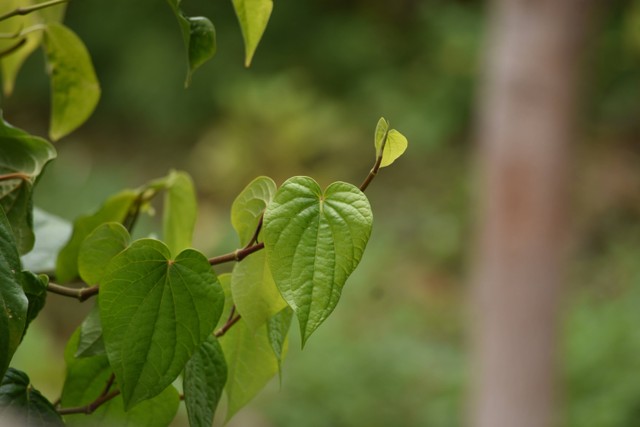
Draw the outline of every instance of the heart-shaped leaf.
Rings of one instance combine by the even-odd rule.
[[[231,208],[231,222],[240,239],[240,245],[244,246],[248,243],[254,235],[266,207],[272,199],[277,189],[275,182],[270,177],[261,176],[256,178],[244,188],[234,201]]]
[[[360,261],[371,231],[373,217],[368,199],[359,189],[350,184],[342,182],[333,183],[323,192],[317,183],[309,177],[292,177],[284,183],[268,206],[264,216],[264,239],[268,262],[274,279],[283,297],[295,312],[300,324],[303,346],[310,335],[331,313],[339,300],[343,286]]]
[[[96,107],[100,97],[100,88],[89,53],[83,43],[73,31],[61,24],[51,23],[46,26],[44,34],[44,45],[47,61],[47,68],[51,78],[52,100],[51,120],[49,134],[51,139],[55,141],[72,132],[87,120]]]
[[[127,230],[120,223],[114,222],[109,222],[101,225],[91,232],[82,242],[78,256],[78,268],[80,276],[86,283],[92,285],[99,284],[103,276],[107,266],[111,259],[126,248],[130,242],[130,236]]]
[[[205,256],[194,250],[188,249],[180,253],[175,260],[170,259],[170,251],[161,241],[141,238],[111,260],[100,286],[99,303],[104,342],[108,357],[122,391],[124,403],[127,410],[140,401],[153,397],[170,385],[180,373],[195,351],[212,332],[220,316],[224,302],[223,292]]]
[[[56,157],[56,152],[54,148],[48,141],[31,135],[10,125],[2,119],[0,113],[0,147],[2,147],[2,154],[0,158],[0,206],[4,209],[13,231],[19,252],[23,254],[27,252],[32,248],[34,243],[32,201],[32,191],[38,177],[48,162]]]
[[[227,368],[222,348],[215,337],[210,336],[200,347],[185,366],[183,386],[185,404],[188,415],[190,427],[210,427],[213,423],[215,412],[227,379]]]
[[[263,35],[270,17],[273,7],[273,0],[233,0],[234,9],[238,19],[243,37],[245,46],[245,66],[249,67],[257,47]]]
[[[396,130],[394,129],[389,130],[389,124],[387,120],[383,118],[380,118],[376,127],[374,140],[376,151],[376,156],[379,157],[382,149],[382,159],[380,167],[385,167],[391,164],[404,153],[408,146],[408,142],[405,136]]]
[[[0,385],[0,419],[3,423],[10,420],[15,425],[34,427],[55,427],[64,425],[59,415],[51,403],[37,390],[32,385],[29,378],[25,373],[10,367],[5,374]]]

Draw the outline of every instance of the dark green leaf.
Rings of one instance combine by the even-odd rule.
[[[22,260],[23,268],[35,272],[55,272],[56,258],[62,248],[71,236],[72,230],[72,224],[65,220],[35,207],[33,211],[33,227],[35,235],[35,244],[32,250],[27,254],[22,256]]]
[[[217,406],[227,379],[227,369],[222,348],[215,337],[209,336],[185,366],[183,386],[186,406],[190,427],[208,427],[212,425]]]
[[[175,380],[198,347],[212,332],[220,316],[224,302],[223,292],[205,256],[194,250],[188,249],[180,253],[175,260],[170,260],[170,251],[161,241],[142,238],[112,259],[100,286],[99,303],[105,347],[112,367],[121,386],[126,410],[141,401],[157,395]]]
[[[283,297],[295,312],[299,321],[303,345],[311,334],[331,313],[339,300],[343,286],[360,261],[371,231],[373,217],[368,199],[360,190],[351,184],[340,182],[333,183],[323,192],[313,179],[306,177],[294,177],[285,182],[267,208],[264,217],[264,239],[268,262],[274,279]]]
[[[0,147],[2,147],[2,154],[0,158],[0,206],[4,209],[13,231],[19,252],[23,254],[27,252],[32,248],[34,243],[32,201],[32,191],[38,177],[47,163],[56,157],[56,152],[54,148],[48,141],[31,135],[19,129],[13,127],[3,120],[0,113]]]
[[[28,309],[28,300],[22,288],[22,276],[20,262],[10,226],[2,208],[0,207],[0,335],[0,374],[4,375],[10,361],[22,338],[26,324]]]
[[[82,41],[68,28],[61,24],[51,22],[45,29],[44,46],[47,59],[47,68],[51,78],[52,100],[51,122],[49,133],[51,139],[55,141],[70,133],[86,121],[92,113],[96,106],[100,97],[100,87],[88,52]]]
[[[281,372],[281,363],[284,357],[286,343],[293,315],[293,311],[290,307],[286,307],[267,321],[267,331],[270,344],[277,359],[279,372]]]
[[[44,275],[35,275],[34,273],[27,271],[22,271],[22,284],[24,292],[28,299],[28,307],[25,328],[23,334],[26,334],[27,328],[31,322],[35,319],[44,306],[46,301],[47,293],[47,285],[49,281],[48,276]]]
[[[166,179],[166,190],[164,202],[163,229],[163,234],[164,240],[173,255],[177,254],[184,249],[191,247],[192,243],[192,238],[196,220],[197,212],[197,205],[195,191],[193,182],[189,175],[184,172],[172,171]]]
[[[78,268],[80,276],[86,283],[92,285],[99,284],[109,262],[114,257],[128,246],[130,242],[130,236],[127,230],[120,223],[114,222],[109,222],[99,226],[88,235],[81,244],[78,256]]]
[[[273,0],[233,0],[234,7],[241,29],[245,46],[245,66],[249,67],[256,49],[263,35],[270,17],[273,7]]]
[[[96,304],[92,309],[83,322],[80,327],[80,334],[79,341],[75,355],[76,358],[86,357],[105,354],[104,342],[102,338],[102,328],[98,306]]]
[[[37,390],[31,385],[29,377],[24,373],[13,368],[9,368],[5,374],[0,387],[0,424],[5,425],[10,425],[34,427],[46,427],[63,426],[62,420],[51,403]]]
[[[68,426],[110,427],[159,427],[168,426],[175,416],[179,405],[179,395],[173,386],[170,386],[156,397],[142,402],[125,412],[121,396],[117,396],[101,406],[90,416],[84,414],[70,415],[64,416]],[[76,331],[69,341],[65,350],[65,361],[67,365],[67,372],[61,399],[61,407],[79,407],[88,405],[102,394],[112,372],[106,355],[100,355],[78,359],[73,356],[78,351],[79,331]],[[118,390],[118,383],[113,383],[111,390]]]

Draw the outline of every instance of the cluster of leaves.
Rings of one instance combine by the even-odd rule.
[[[303,345],[335,308],[347,279],[360,261],[370,235],[373,219],[370,204],[363,192],[381,167],[389,166],[407,147],[407,139],[381,118],[375,132],[376,163],[360,187],[337,181],[323,190],[311,177],[292,177],[279,187],[269,177],[258,177],[243,190],[232,205],[232,223],[239,236],[241,248],[232,253],[210,258],[191,248],[197,205],[193,182],[185,172],[173,171],[136,189],[127,189],[107,199],[98,211],[75,220],[68,242],[41,248],[40,264],[28,265],[19,257],[31,251],[36,243],[49,240],[46,216],[34,228],[33,189],[48,163],[57,156],[52,143],[11,126],[0,118],[0,322],[3,332],[0,339],[0,418],[13,409],[15,418],[29,425],[57,425],[68,424],[168,426],[184,399],[191,426],[210,426],[224,390],[227,397],[227,421],[279,372],[288,347],[288,334],[294,314],[298,320]],[[6,93],[11,91],[19,65],[42,41],[52,81],[52,116],[50,136],[54,141],[75,129],[91,114],[100,94],[90,58],[81,41],[60,22],[64,0],[36,2],[13,0],[12,9],[0,17],[9,46],[0,53]],[[8,366],[30,323],[45,305],[47,293],[54,293],[84,301],[97,295],[97,304],[70,339],[65,350],[66,377],[59,403],[53,405],[33,388],[27,375]],[[178,19],[189,57],[188,83],[192,72],[215,52],[214,28],[206,18],[185,16],[178,0],[168,1]],[[271,0],[233,0],[246,40],[248,65],[271,12]],[[130,237],[139,215],[152,212],[151,201],[163,194],[162,239]],[[233,273],[217,276],[211,266],[236,261]],[[42,274],[53,264],[56,270],[49,274]]]

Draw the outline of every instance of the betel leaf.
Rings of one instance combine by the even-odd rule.
[[[188,54],[188,69],[185,83],[185,87],[189,87],[192,76],[196,69],[200,67],[214,56],[217,48],[215,28],[210,20],[205,17],[189,17],[184,14],[180,8],[181,0],[167,0],[173,11],[178,21],[182,35],[184,44]]]
[[[102,277],[110,260],[127,247],[130,242],[130,236],[127,230],[120,223],[114,222],[109,222],[99,226],[88,235],[81,244],[78,256],[78,269],[80,276],[85,283],[92,285],[99,284]]]
[[[271,318],[267,323],[267,332],[270,344],[278,362],[278,369],[281,374],[281,363],[284,357],[285,351],[285,345],[287,341],[288,334],[293,315],[293,310],[287,306]]]
[[[47,291],[47,287],[49,280],[48,276],[44,275],[37,275],[29,271],[22,271],[22,282],[23,290],[28,300],[28,308],[23,336],[26,334],[27,328],[31,322],[35,319],[44,306],[46,301]]]
[[[88,52],[82,41],[68,28],[61,24],[51,23],[46,26],[44,34],[44,46],[47,62],[47,68],[50,75],[52,96],[51,119],[49,134],[51,139],[55,141],[72,132],[87,120],[97,105],[100,97],[100,87]]]
[[[175,260],[170,259],[170,251],[162,242],[150,239],[140,239],[112,259],[102,280],[98,299],[103,331],[103,338],[108,357],[122,391],[125,409],[129,409],[139,402],[157,395],[175,380],[198,347],[212,332],[220,316],[224,302],[223,293],[206,257],[197,251],[188,249],[180,253]]]
[[[240,239],[240,244],[243,246],[248,244],[254,235],[264,211],[271,200],[277,189],[275,182],[269,177],[261,176],[256,178],[244,188],[234,201],[231,208],[231,222]]]
[[[33,228],[35,236],[35,243],[32,250],[21,258],[24,269],[36,272],[51,272],[55,271],[56,258],[61,249],[70,238],[72,231],[72,224],[66,220],[34,207],[33,212]]]
[[[241,319],[220,338],[228,369],[228,376],[225,388],[228,402],[226,420],[231,419],[237,412],[254,398],[257,394],[279,371],[279,363],[271,347],[267,333],[266,324],[255,333],[249,329],[245,321]]]
[[[122,222],[126,220],[138,200],[140,192],[135,190],[125,190],[108,198],[100,209],[93,214],[79,217],[74,223],[72,236],[60,252],[57,259],[56,268],[56,277],[58,282],[63,283],[68,282],[76,278],[79,274],[78,267],[78,257],[81,245],[85,238],[100,225],[107,222]]]
[[[166,179],[166,189],[164,201],[163,228],[163,237],[172,254],[177,254],[184,249],[191,247],[193,234],[197,213],[197,202],[193,182],[189,175],[184,172],[172,171]]]
[[[317,183],[309,177],[292,177],[284,183],[268,206],[264,216],[264,239],[268,262],[274,279],[283,297],[295,312],[300,325],[303,346],[310,335],[331,313],[339,300],[343,286],[360,261],[371,231],[373,217],[368,199],[359,189],[350,184],[342,182],[333,183],[323,192]]]
[[[27,252],[32,248],[34,243],[32,201],[32,191],[38,177],[48,162],[56,157],[56,151],[52,144],[45,140],[31,135],[19,129],[12,126],[3,120],[0,111],[0,146],[2,150],[0,157],[0,205],[4,210],[12,228],[19,252],[23,254]]]
[[[20,262],[9,223],[2,208],[0,207],[0,335],[0,375],[4,375],[10,361],[22,338],[26,323],[28,308],[28,300],[22,288],[22,276]]]
[[[84,320],[80,326],[79,339],[77,346],[77,350],[74,356],[77,358],[87,357],[105,354],[104,342],[102,338],[102,327],[100,318],[99,307],[95,305]]]
[[[209,336],[194,354],[185,367],[183,384],[184,398],[189,420],[190,427],[210,427],[213,423],[215,412],[227,379],[227,368],[222,348],[215,337]]]
[[[248,256],[234,266],[231,279],[231,290],[236,307],[249,328],[253,331],[264,325],[266,321],[287,306],[276,286],[271,274],[264,251],[258,251]]]
[[[391,164],[404,153],[408,146],[408,142],[405,136],[396,130],[394,129],[389,130],[389,123],[384,118],[380,118],[376,127],[374,140],[376,151],[376,156],[379,157],[382,149],[382,159],[380,167],[385,167]]]
[[[161,427],[169,425],[175,416],[179,405],[179,395],[173,386],[169,386],[156,397],[142,402],[130,410],[125,412],[121,396],[117,396],[99,407],[96,411],[89,416],[82,414],[65,415],[65,422],[69,426],[112,427]],[[79,337],[79,330],[72,335],[66,347],[64,356],[67,367],[64,385],[60,403],[63,408],[85,406],[91,403],[102,394],[112,372],[106,355],[100,355],[78,359],[73,356],[78,351]],[[110,390],[117,390],[119,385],[115,382]]]
[[[273,7],[273,0],[233,0],[233,5],[240,25],[245,47],[245,66],[249,67],[257,47],[263,35],[269,20]]]
[[[29,378],[25,373],[10,367],[5,374],[0,385],[0,424],[5,425],[15,425],[33,427],[51,427],[64,425],[59,415],[51,403],[37,390],[32,385]]]

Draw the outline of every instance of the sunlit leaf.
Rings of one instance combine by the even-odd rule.
[[[263,35],[269,20],[273,7],[273,0],[233,0],[234,9],[238,19],[243,37],[245,46],[245,66],[249,67],[257,47]]]
[[[2,208],[0,207],[0,333],[0,375],[4,375],[10,361],[22,338],[26,323],[28,308],[28,300],[23,290],[21,267],[10,226]]]
[[[186,249],[172,261],[168,247],[157,240],[143,239],[135,242],[110,262],[100,288],[99,303],[103,332],[103,338],[109,360],[121,387],[125,408],[129,409],[139,402],[157,395],[175,380],[198,347],[212,332],[219,318],[224,304],[223,293],[206,257],[195,250]]]
[[[78,268],[80,276],[85,283],[92,285],[99,284],[109,262],[114,257],[128,246],[130,242],[130,236],[127,230],[120,223],[114,222],[108,222],[100,225],[85,238],[80,247],[78,258]]]
[[[360,261],[371,231],[373,217],[368,199],[360,190],[351,184],[340,182],[333,183],[323,192],[313,179],[306,177],[295,177],[286,181],[277,192],[264,214],[264,239],[268,262],[274,279],[283,297],[295,312],[300,325],[303,345],[311,334],[331,313],[339,300],[343,286]]]
[[[169,386],[154,398],[142,402],[125,412],[122,397],[117,396],[101,406],[91,415],[77,414],[65,416],[65,421],[68,426],[108,427],[161,427],[168,426],[175,416],[179,405],[179,395],[173,386]],[[112,372],[106,355],[100,355],[78,359],[74,356],[78,351],[79,331],[75,331],[65,348],[66,376],[60,403],[63,408],[85,406],[91,403],[102,394]],[[111,390],[118,390],[117,382],[112,385]]]
[[[64,425],[59,415],[51,403],[37,390],[32,385],[29,378],[25,373],[10,367],[5,374],[0,385],[0,424],[5,425],[15,425],[33,427],[55,427]]]
[[[2,150],[0,158],[0,205],[4,210],[12,228],[19,252],[23,254],[27,252],[32,248],[34,243],[32,201],[32,195],[33,187],[47,163],[56,157],[56,152],[54,148],[48,141],[31,135],[10,125],[2,119],[0,113],[0,146]]]
[[[47,59],[47,67],[51,78],[52,102],[51,120],[49,134],[51,139],[55,141],[72,132],[87,120],[97,105],[100,97],[100,87],[88,52],[82,41],[68,28],[60,24],[52,23],[46,26],[44,41],[44,46]]]
[[[222,348],[215,337],[209,336],[200,347],[185,366],[183,386],[185,403],[188,415],[190,427],[208,427],[212,425],[217,406],[227,379],[227,368]]]
[[[189,175],[184,172],[172,171],[166,179],[166,191],[164,201],[163,230],[163,237],[172,254],[177,254],[184,249],[191,247],[193,234],[197,213],[197,202],[193,182]]]
[[[385,167],[391,164],[404,153],[408,146],[408,142],[405,136],[396,130],[394,129],[389,130],[389,123],[384,118],[380,118],[375,131],[375,139],[376,156],[379,157],[382,149],[382,159],[380,167]]]
[[[243,189],[233,202],[231,210],[231,221],[234,228],[239,236],[241,246],[247,245],[254,234],[264,211],[276,192],[277,187],[274,181],[270,177],[261,176],[256,178]]]

